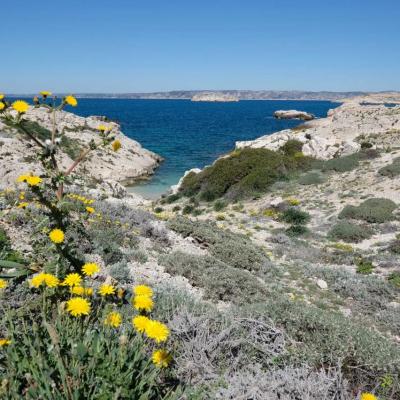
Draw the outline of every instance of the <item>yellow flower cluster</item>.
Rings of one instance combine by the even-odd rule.
[[[81,201],[83,204],[88,205],[92,204],[95,201],[91,199],[87,199],[86,197],[79,195],[71,193],[66,196],[67,197],[71,199]]]
[[[7,286],[7,281],[3,279],[0,279],[0,290],[3,289],[5,289]]]
[[[42,272],[37,274],[30,280],[31,287],[37,288],[41,286],[42,285],[44,285],[51,288],[57,287],[59,285],[59,281],[57,277],[51,274]]]
[[[47,97],[52,95],[52,92],[48,91],[41,91],[40,94],[44,97],[42,98],[47,98]]]
[[[292,206],[296,206],[300,204],[300,200],[299,200],[295,198],[287,198],[286,201]]]
[[[97,131],[98,130],[103,133],[107,132],[107,131],[111,130],[111,128],[104,125],[100,125],[97,127]]]
[[[39,177],[34,175],[21,175],[17,178],[17,182],[24,182],[28,184],[30,186],[38,186],[42,181],[43,180]]]
[[[72,286],[70,289],[70,293],[73,294],[80,296],[92,296],[93,294],[93,289],[91,288],[87,288],[80,286]]]
[[[132,324],[136,331],[144,335],[158,343],[165,342],[168,338],[170,333],[168,327],[163,323],[159,321],[150,319],[147,315],[138,315],[132,318]],[[134,308],[142,312],[150,312],[153,308],[154,305],[152,297],[153,297],[153,292],[151,288],[145,285],[139,285],[133,288],[134,295],[133,302]],[[154,350],[152,357],[153,363],[158,367],[167,367],[171,360],[171,355],[164,349]]]
[[[4,102],[0,101],[0,111],[4,110],[5,109],[5,105]]]

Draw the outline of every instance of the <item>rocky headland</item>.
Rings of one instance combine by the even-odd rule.
[[[106,125],[109,130],[121,143],[121,148],[118,152],[108,151],[99,151],[91,152],[87,158],[80,164],[77,173],[87,170],[87,176],[98,182],[112,181],[123,183],[150,176],[162,160],[160,156],[144,148],[137,142],[127,137],[122,133],[118,124],[101,117],[93,116],[85,118],[66,111],[57,111],[56,116],[58,132],[62,133],[61,138],[62,142],[60,158],[60,167],[67,168],[78,157],[82,149],[86,148],[92,140],[99,141],[98,125]],[[0,120],[0,180],[3,185],[13,184],[18,176],[24,173],[41,173],[41,167],[35,157],[35,148],[13,129]],[[31,108],[24,114],[30,128],[34,130],[38,136],[44,139],[49,137],[52,126],[52,115],[44,108]]]

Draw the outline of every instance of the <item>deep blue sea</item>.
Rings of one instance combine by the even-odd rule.
[[[120,123],[123,131],[127,136],[140,142],[142,146],[159,154],[165,159],[151,180],[142,182],[133,187],[132,191],[149,198],[156,198],[178,181],[186,170],[196,167],[201,168],[212,163],[217,157],[233,149],[236,141],[251,140],[263,135],[295,126],[303,122],[292,120],[275,120],[272,115],[277,109],[296,109],[313,113],[318,117],[325,117],[329,109],[336,107],[340,104],[327,101],[245,101],[225,103],[192,102],[188,100],[144,100],[122,99],[79,99],[78,107],[72,111],[82,116],[97,115],[104,115]]]
[[[123,99],[78,99],[78,107],[74,108],[68,107],[67,110],[83,116],[96,115],[103,115],[120,123],[122,130],[127,136],[140,142],[142,146],[161,155],[165,160],[150,180],[137,183],[131,190],[148,198],[158,197],[176,183],[186,170],[196,167],[201,168],[212,163],[216,158],[234,148],[235,141],[251,140],[260,136],[295,126],[303,122],[294,120],[278,120],[273,118],[273,112],[279,109],[295,109],[310,112],[319,117],[325,117],[329,109],[336,107],[340,104],[327,101],[296,101],[254,100],[226,103],[192,102],[188,100],[145,100]]]

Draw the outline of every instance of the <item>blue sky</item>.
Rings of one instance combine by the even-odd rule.
[[[14,0],[2,2],[0,9],[2,38],[0,42],[0,91],[17,93],[32,92],[42,89],[66,92],[128,92],[191,89],[360,90],[400,90],[400,0],[394,0],[212,0],[109,0],[85,0],[51,1]]]

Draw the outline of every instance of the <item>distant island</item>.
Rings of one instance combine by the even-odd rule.
[[[295,91],[253,90],[178,90],[174,91],[139,93],[77,93],[75,97],[84,98],[110,98],[133,99],[175,99],[190,100],[194,97],[204,93],[211,95],[225,96],[234,98],[240,100],[316,100],[339,101],[345,98],[349,98],[369,95],[369,93],[356,91],[344,92],[316,91]],[[19,93],[18,96],[32,97],[34,94],[27,93],[23,94]],[[389,92],[378,92],[374,95],[384,94]],[[61,97],[65,93],[56,93]],[[9,93],[9,97],[17,96]]]
[[[191,99],[191,101],[196,102],[238,102],[240,98],[236,95],[228,94],[229,93],[215,92],[200,92],[202,93],[195,94]]]

